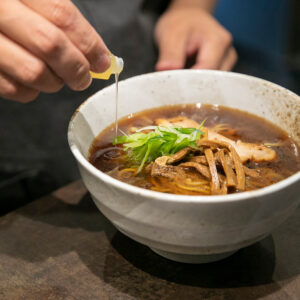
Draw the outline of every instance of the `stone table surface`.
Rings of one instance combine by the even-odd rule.
[[[81,181],[71,184],[51,194],[0,218],[0,299],[27,299],[81,299],[122,300],[137,299],[182,300],[186,299],[235,300],[270,299],[275,300],[300,299],[300,206],[289,219],[265,239],[236,253],[223,261],[201,265],[192,265],[173,262],[156,255],[148,248],[128,238],[116,230],[110,222],[97,210]]]

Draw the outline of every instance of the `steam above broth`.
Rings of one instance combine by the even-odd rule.
[[[112,126],[103,131],[95,140],[91,148],[90,162],[100,170],[117,179],[136,186],[161,192],[192,195],[213,195],[241,192],[261,188],[277,182],[291,175],[300,170],[300,161],[295,149],[296,145],[281,129],[263,119],[247,113],[227,108],[208,105],[194,105],[190,104],[157,108],[139,113],[130,118],[125,118],[119,121],[119,129],[125,135],[114,138],[114,131]]]

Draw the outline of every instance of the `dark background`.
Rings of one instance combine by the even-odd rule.
[[[79,178],[78,169],[67,144],[67,126],[73,112],[86,98],[105,86],[114,83],[112,79],[108,81],[94,81],[89,89],[83,92],[74,92],[64,87],[59,93],[50,95],[41,94],[37,101],[24,105],[10,101],[0,99],[0,214],[3,214],[67,183]],[[299,56],[299,22],[296,17],[300,10],[299,1],[283,0],[220,0],[215,13],[216,18],[233,34],[235,45],[239,55],[239,61],[234,71],[260,77],[277,83],[299,93],[300,82],[299,77],[300,63]],[[74,2],[102,36],[106,43],[113,53],[124,58],[125,66],[121,79],[153,71],[157,56],[157,51],[153,39],[153,30],[155,22],[167,5],[167,1],[115,0],[75,0]]]

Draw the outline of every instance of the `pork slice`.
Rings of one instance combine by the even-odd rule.
[[[245,143],[240,140],[236,142],[235,147],[235,148],[239,155],[243,163],[244,162],[248,160],[257,162],[272,161],[277,158],[276,152],[272,149],[260,144],[249,143]]]
[[[202,127],[201,130],[205,132],[205,140],[213,142],[225,142],[229,144],[234,147],[240,158],[243,163],[249,160],[257,162],[271,161],[277,158],[276,152],[272,149],[265,146],[261,144],[249,143],[245,143],[241,141],[235,141],[228,138],[206,127]],[[193,120],[183,116],[178,116],[178,117],[166,119],[160,118],[162,119],[156,119],[155,124],[159,125],[187,127],[197,128],[201,125]]]
[[[228,138],[209,129],[207,131],[207,139],[208,141],[217,142],[224,142],[229,144],[234,147],[240,158],[242,162],[243,163],[249,160],[257,162],[270,161],[274,160],[277,156],[275,151],[272,149],[260,144],[250,143],[245,143],[239,140],[240,141],[234,141]]]
[[[159,126],[176,126],[186,128],[197,128],[201,125],[195,121],[184,116],[180,116],[176,117],[167,119],[161,118],[155,120],[155,124]]]

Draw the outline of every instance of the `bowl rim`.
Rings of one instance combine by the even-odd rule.
[[[170,202],[199,203],[222,203],[233,202],[257,198],[271,194],[284,189],[300,180],[300,171],[299,171],[285,179],[266,187],[257,190],[241,192],[241,193],[222,195],[212,195],[202,196],[180,195],[165,193],[149,190],[134,186],[118,180],[104,173],[92,165],[83,155],[76,144],[73,131],[73,125],[77,114],[84,106],[89,104],[96,96],[100,95],[113,87],[114,84],[111,84],[91,96],[80,105],[73,114],[69,123],[68,132],[68,140],[71,151],[79,164],[86,170],[95,177],[107,184],[121,191],[154,200]],[[170,74],[182,72],[195,73],[207,73],[219,76],[239,77],[254,81],[261,83],[267,84],[271,87],[279,89],[286,94],[296,97],[300,103],[300,97],[291,91],[279,85],[263,79],[249,75],[232,72],[228,72],[216,70],[173,70],[169,71],[154,72],[135,76],[118,82],[121,85],[126,84],[127,81],[138,80],[148,77],[156,76],[161,73]]]

